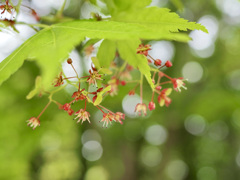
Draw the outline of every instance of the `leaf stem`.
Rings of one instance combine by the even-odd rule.
[[[21,24],[30,26],[35,27],[33,26],[44,28],[51,27],[49,25],[43,24],[30,24],[23,22],[16,22],[16,24]]]
[[[66,4],[66,0],[64,0],[64,1],[61,7],[58,11],[56,15],[56,17],[61,18]]]

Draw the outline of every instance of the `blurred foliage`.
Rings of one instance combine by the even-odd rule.
[[[34,86],[36,77],[39,73],[37,65],[32,62],[26,62],[8,81],[4,82],[0,89],[0,120],[0,179],[7,180],[44,180],[48,179],[55,180],[79,179],[90,180],[113,180],[117,179],[132,180],[156,180],[160,179],[169,180],[178,180],[182,179],[191,180],[233,180],[240,179],[240,155],[239,151],[240,143],[240,81],[240,60],[240,31],[239,24],[231,24],[225,20],[225,16],[216,6],[214,1],[205,2],[198,0],[193,1],[182,1],[185,9],[179,16],[196,21],[204,15],[213,15],[218,19],[219,31],[215,44],[215,51],[212,56],[204,59],[195,55],[187,44],[174,42],[175,49],[174,66],[167,71],[172,75],[178,77],[184,65],[188,62],[197,62],[203,67],[204,73],[200,81],[193,83],[187,83],[188,90],[180,93],[174,92],[172,96],[173,101],[169,108],[156,107],[156,110],[145,118],[133,118],[127,117],[122,126],[118,123],[104,130],[98,122],[101,118],[96,111],[91,111],[91,117],[92,123],[77,124],[65,113],[52,104],[41,117],[41,126],[34,131],[26,125],[26,120],[33,116],[37,116],[48,101],[46,97],[38,98],[36,97],[28,101],[25,97]],[[101,144],[103,151],[101,158],[95,161],[88,161],[83,155],[85,131],[95,129],[88,140],[95,140]],[[122,100],[133,85],[121,86],[118,97],[107,97],[104,103],[114,111],[122,111]],[[186,130],[186,122],[192,116],[200,116],[205,123],[204,131],[195,135]],[[158,135],[158,131],[149,131],[147,131],[156,124],[165,129],[166,140],[159,145],[154,144],[154,132]],[[64,102],[70,99],[67,91],[54,95]],[[147,102],[151,100],[151,92],[148,86],[143,92]],[[66,12],[72,16],[79,16],[79,10],[71,11],[67,8]],[[164,6],[172,8],[173,4],[169,3]],[[149,132],[153,141],[147,138]],[[187,15],[186,11],[192,12]]]

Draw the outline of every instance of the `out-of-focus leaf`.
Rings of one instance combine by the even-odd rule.
[[[95,5],[97,4],[97,1],[95,0],[89,0],[90,2],[91,3]]]
[[[91,45],[93,45],[99,41],[101,40],[99,39],[89,39],[83,46],[83,50],[84,50]]]
[[[184,6],[183,5],[181,0],[171,0],[171,1],[175,7],[181,11],[182,11]]]
[[[107,6],[109,10],[111,15],[114,16],[122,12],[130,11],[134,9],[138,9],[143,8],[150,4],[151,2],[151,0],[138,0],[140,1],[132,0],[102,0]]]
[[[116,43],[115,41],[107,40],[107,39],[103,41],[98,51],[97,57],[99,61],[100,67],[105,68],[109,68],[109,67],[111,63],[114,59],[116,52]]]
[[[101,68],[98,58],[94,57],[91,58],[91,59],[96,68],[99,70],[99,73],[108,74],[112,74],[112,71],[106,68]]]
[[[39,76],[37,76],[35,82],[35,88],[31,91],[29,93],[26,97],[26,99],[30,99],[34,97],[36,94],[40,93],[42,89],[42,84],[41,86],[42,80],[43,79]]]
[[[136,50],[141,42],[142,41],[135,39],[137,40],[119,41],[117,43],[117,47],[121,58],[128,62],[131,65],[136,68],[138,68],[141,73],[144,74],[147,80],[151,87],[152,88],[154,88],[154,85],[151,79],[150,66],[149,68],[148,62],[145,56],[138,54],[136,54]]]

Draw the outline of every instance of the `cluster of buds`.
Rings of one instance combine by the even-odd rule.
[[[141,54],[145,56],[147,59],[150,66],[152,62],[156,67],[157,65],[157,69],[154,69],[152,75],[152,82],[154,83],[154,87],[151,100],[148,104],[148,106],[144,103],[143,102],[143,94],[142,83],[144,82],[140,81],[133,89],[129,91],[129,95],[134,95],[135,93],[136,88],[140,85],[140,100],[141,102],[136,105],[135,108],[135,112],[139,115],[147,115],[147,107],[150,111],[155,110],[156,106],[154,102],[154,97],[155,93],[158,94],[157,100],[160,107],[164,106],[168,107],[171,103],[172,99],[168,96],[171,94],[173,88],[176,92],[177,91],[181,92],[181,88],[186,89],[184,81],[185,81],[182,77],[178,78],[173,78],[169,76],[161,71],[161,68],[165,67],[170,68],[168,67],[172,67],[172,63],[169,60],[162,64],[162,60],[158,59],[155,59],[151,56],[150,56],[148,51],[152,49],[150,45],[145,45],[141,44],[137,49],[137,54]],[[163,88],[162,85],[172,84],[172,87]],[[157,81],[154,80],[157,78]],[[166,81],[161,81],[164,80]]]
[[[76,90],[71,96],[72,100],[64,104],[54,100],[51,97],[49,102],[37,118],[33,117],[28,120],[28,125],[34,129],[41,124],[40,123],[39,119],[41,115],[52,102],[56,104],[60,109],[67,112],[69,116],[77,116],[73,119],[78,123],[87,121],[91,124],[90,114],[87,110],[87,104],[93,104],[96,108],[102,112],[102,119],[98,122],[103,123],[103,127],[106,127],[113,122],[121,123],[122,125],[125,118],[125,114],[118,112],[115,113],[101,105],[103,98],[108,95],[113,96],[118,94],[119,86],[126,86],[131,83],[135,83],[134,88],[129,91],[128,95],[134,95],[138,87],[140,91],[140,102],[135,107],[136,114],[140,116],[146,116],[148,110],[151,111],[155,109],[154,97],[157,93],[157,100],[160,107],[164,106],[168,107],[171,103],[171,99],[169,96],[174,88],[175,91],[181,91],[181,88],[186,89],[183,78],[173,78],[162,72],[160,69],[164,67],[170,68],[172,65],[171,61],[166,61],[162,66],[162,61],[159,59],[155,59],[149,55],[148,51],[152,49],[150,45],[139,45],[135,53],[145,56],[147,62],[153,61],[153,64],[149,63],[149,66],[153,66],[152,71],[152,80],[154,87],[152,90],[152,96],[148,105],[143,102],[143,75],[141,74],[140,80],[132,80],[131,72],[135,69],[125,62],[119,68],[116,62],[113,62],[108,70],[113,74],[108,80],[103,79],[103,70],[92,65],[88,72],[89,74],[81,77],[80,78],[74,66],[71,57],[66,61],[72,68],[76,75],[73,77],[66,77],[61,71],[59,74],[54,80],[52,85],[56,88],[63,89],[67,83],[74,86]],[[82,101],[85,103],[84,107],[75,108],[77,102]],[[67,79],[74,78],[77,80],[72,83]],[[90,86],[94,86],[96,90],[91,90]],[[163,88],[163,85],[170,85],[170,87]],[[83,83],[85,83],[85,88],[81,88]],[[49,96],[52,96],[51,92]]]

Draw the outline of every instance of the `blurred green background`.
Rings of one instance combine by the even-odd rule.
[[[35,63],[26,62],[13,76],[0,87],[0,180],[48,180],[161,180],[233,180],[240,179],[240,59],[240,2],[236,0],[183,1],[184,8],[183,12],[178,11],[171,1],[165,0],[156,0],[151,4],[169,8],[188,20],[200,22],[208,28],[210,34],[206,34],[196,31],[189,33],[194,40],[188,44],[162,41],[149,43],[153,46],[152,55],[156,58],[173,61],[174,66],[164,72],[172,76],[188,78],[187,86],[189,90],[180,93],[176,92],[171,93],[172,103],[169,108],[156,106],[155,110],[146,117],[137,118],[133,114],[134,104],[139,99],[138,95],[131,97],[126,96],[132,86],[128,85],[120,88],[118,96],[105,98],[104,105],[114,112],[118,111],[125,112],[127,116],[122,125],[115,123],[106,129],[98,122],[103,116],[92,106],[88,107],[91,114],[91,125],[86,122],[81,125],[72,120],[67,113],[59,110],[57,106],[51,105],[41,117],[41,126],[33,130],[26,125],[26,120],[33,116],[37,116],[48,102],[47,97],[36,97],[30,100],[26,100],[26,96],[33,87],[36,76],[41,73]],[[67,15],[77,18],[90,18],[90,13],[99,11],[87,1],[72,0],[68,4],[68,8],[64,11]],[[70,94],[68,90],[53,96],[62,103],[70,102]],[[31,1],[33,7],[41,14],[48,13],[45,8],[37,6],[38,1]],[[151,98],[151,92],[145,81],[144,98],[148,103]],[[80,52],[80,65],[88,65],[88,59]],[[0,57],[5,57],[9,54],[2,49]],[[51,9],[57,8],[56,2],[54,7],[46,3]],[[82,71],[87,71],[87,68],[82,68]]]

